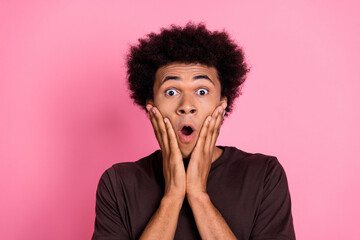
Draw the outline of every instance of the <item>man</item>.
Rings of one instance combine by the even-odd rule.
[[[128,59],[128,82],[134,101],[148,112],[156,137],[161,149],[146,157],[135,162],[115,164],[102,175],[97,192],[95,229],[93,239],[258,239],[295,239],[291,210],[290,197],[285,172],[275,157],[244,152],[233,147],[215,146],[223,120],[232,110],[234,100],[239,94],[248,70],[242,51],[229,37],[225,32],[210,32],[202,25],[187,24],[184,28],[175,26],[162,30],[159,34],[151,33],[145,38],[139,40],[139,45],[132,47]]]

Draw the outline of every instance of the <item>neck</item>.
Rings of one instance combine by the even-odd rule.
[[[219,159],[222,154],[223,154],[223,150],[221,148],[217,147],[215,147],[214,150],[211,162],[213,163],[214,162],[218,159]],[[189,157],[183,158],[183,162],[184,162],[185,169],[187,169],[187,167],[191,158],[191,153]]]

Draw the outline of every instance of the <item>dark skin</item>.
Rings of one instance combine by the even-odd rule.
[[[173,239],[175,232],[180,211],[183,201],[186,196],[192,209],[199,232],[203,239],[235,239],[234,235],[221,215],[211,202],[206,190],[207,181],[212,162],[216,161],[222,155],[222,150],[215,145],[218,138],[226,107],[226,97],[221,97],[221,87],[217,75],[216,69],[198,64],[187,64],[175,63],[158,70],[154,87],[154,100],[147,100],[147,108],[152,125],[163,155],[163,171],[165,182],[165,189],[163,198],[158,209],[153,216],[142,234],[141,239]],[[195,131],[191,137],[184,137],[180,130],[184,123],[190,124]],[[190,158],[188,166],[185,172],[183,158]]]

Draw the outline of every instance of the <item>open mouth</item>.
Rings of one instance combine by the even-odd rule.
[[[193,133],[195,133],[195,129],[191,128],[193,127],[187,126],[183,126],[179,132],[179,137],[181,141],[181,142],[186,143],[190,143],[193,139],[195,134]]]
[[[184,126],[181,130],[181,133],[185,135],[186,136],[188,136],[192,134],[193,133],[193,129],[192,128],[188,126]]]

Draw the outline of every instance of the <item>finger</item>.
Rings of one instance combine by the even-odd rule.
[[[205,120],[202,127],[196,144],[196,148],[203,149],[204,147],[207,134],[210,121],[212,120],[212,117],[210,116],[208,116]]]
[[[153,127],[154,132],[157,140],[159,144],[161,149],[165,151],[164,146],[162,139],[161,133],[160,133],[158,124],[154,114],[152,110],[153,107],[151,105],[147,105],[146,108],[148,109],[148,113],[150,118],[151,123]]]
[[[205,144],[204,149],[206,152],[210,152],[211,148],[212,137],[214,132],[215,125],[219,115],[220,110],[221,112],[221,107],[218,107],[214,110],[212,120],[209,125]]]
[[[212,148],[211,151],[214,148],[218,137],[220,133],[220,130],[223,119],[224,119],[225,109],[222,107],[220,110],[218,115],[216,121],[214,128],[213,135],[212,133],[210,148]]]
[[[159,131],[164,147],[165,152],[168,153],[169,153],[169,144],[167,131],[165,126],[163,118],[159,111],[156,107],[153,107],[152,110],[151,110],[156,120]]]
[[[180,151],[179,146],[178,148],[178,143],[177,141],[175,132],[168,118],[164,118],[164,123],[167,130],[168,140],[169,140],[169,144],[171,151]]]

